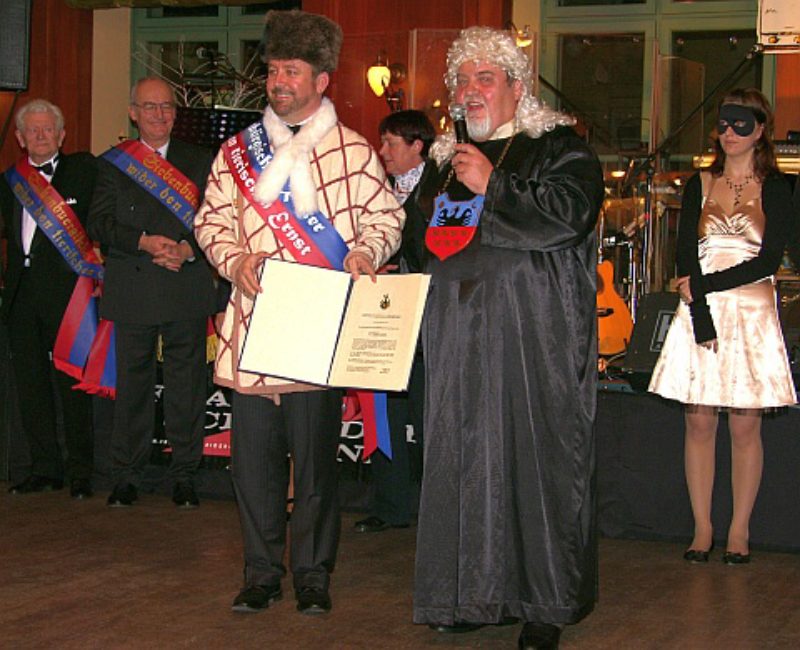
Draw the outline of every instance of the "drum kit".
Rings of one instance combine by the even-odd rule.
[[[630,342],[638,305],[642,296],[651,292],[665,290],[674,274],[675,244],[680,200],[677,195],[684,175],[672,173],[656,175],[650,202],[641,196],[606,199],[600,213],[597,226],[598,253],[597,286],[598,345],[601,370],[610,362],[624,355]]]

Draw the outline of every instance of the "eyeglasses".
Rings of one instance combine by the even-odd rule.
[[[151,114],[156,113],[158,109],[163,113],[174,113],[176,109],[176,104],[172,102],[154,103],[156,102],[145,102],[141,104],[137,103],[132,103],[132,105],[140,109],[145,113]]]

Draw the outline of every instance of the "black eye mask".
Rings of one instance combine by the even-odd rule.
[[[734,132],[741,137],[749,136],[755,129],[757,122],[756,116],[751,108],[735,104],[725,104],[720,108],[717,126],[718,135],[722,135],[729,127],[733,128]]]

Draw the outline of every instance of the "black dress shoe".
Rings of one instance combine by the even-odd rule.
[[[131,507],[138,497],[137,488],[131,484],[123,484],[115,486],[115,487],[107,500],[107,505],[110,507]]]
[[[523,626],[521,633],[518,640],[518,650],[554,650],[558,648],[561,630],[557,625],[527,622]]]
[[[192,484],[188,482],[179,482],[174,486],[172,499],[177,507],[188,509],[199,507],[199,500]]]
[[[708,563],[709,555],[714,548],[714,544],[713,540],[708,550],[687,549],[684,553],[683,559],[691,563]]]
[[[282,596],[282,592],[280,583],[275,585],[258,585],[247,587],[241,590],[234,600],[232,606],[232,611],[240,613],[254,613],[266,609],[275,602],[281,600]]]
[[[437,632],[444,634],[459,634],[472,632],[484,627],[484,624],[463,622],[458,622],[449,625],[445,624],[429,624],[429,628]]]
[[[409,524],[391,524],[376,516],[371,516],[356,522],[354,526],[355,531],[359,533],[369,533],[380,532],[392,528],[408,528]]]
[[[54,479],[46,477],[31,475],[20,483],[9,488],[9,493],[14,494],[23,494],[43,492],[59,490],[63,488],[63,481],[58,479]]]
[[[722,559],[723,563],[730,565],[735,565],[746,564],[750,563],[751,557],[750,553],[744,554],[739,553],[735,552],[729,552],[727,551],[723,554]]]
[[[296,592],[297,606],[297,610],[303,614],[310,615],[319,615],[328,613],[331,610],[332,604],[329,594],[326,590],[310,587],[302,587]]]
[[[90,497],[93,495],[93,491],[91,483],[89,479],[72,479],[70,487],[70,494],[72,498],[79,500],[85,499]]]

